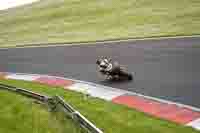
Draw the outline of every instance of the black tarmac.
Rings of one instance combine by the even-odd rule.
[[[154,40],[142,40],[122,42],[106,43],[96,45],[66,46],[49,47],[27,48],[22,48],[0,49],[0,71],[47,74],[51,75],[62,76],[92,82],[135,92],[150,96],[152,96],[193,106],[200,108],[200,38],[196,37],[187,38]],[[95,63],[97,58],[101,56],[108,56],[118,61],[123,65],[131,72],[135,73],[134,77],[134,81],[113,82],[107,81],[96,71],[97,68]]]

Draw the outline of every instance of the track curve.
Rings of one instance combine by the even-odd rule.
[[[199,98],[200,94],[200,65],[199,61],[200,53],[200,38],[196,37],[192,37],[188,38],[179,38],[156,40],[143,40],[124,42],[107,43],[96,45],[68,46],[49,47],[10,49],[0,49],[0,71],[6,71],[28,73],[36,73],[56,75],[82,80],[88,81],[113,87],[127,90],[147,95],[165,99],[193,106],[200,107],[200,102]],[[122,64],[128,67],[129,71],[136,72],[135,78],[134,82],[108,82],[103,80],[96,71],[96,67],[95,62],[97,58],[102,55],[111,57],[117,60]]]

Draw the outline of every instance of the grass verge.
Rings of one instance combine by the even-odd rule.
[[[50,87],[45,85],[33,83],[25,81],[9,80],[5,80],[1,79],[0,82],[2,83],[11,85],[28,89],[33,91],[38,92],[52,96],[57,94],[61,96],[75,108],[79,111],[106,133],[145,133],[175,133],[179,132],[184,133],[197,133],[197,131],[189,127],[185,127],[180,125],[159,119],[151,117],[141,112],[136,111],[124,106],[115,104],[102,100],[95,98],[90,97],[86,100],[84,100],[84,96],[78,92],[67,91],[62,88],[54,87]],[[61,116],[53,114],[48,112],[47,109],[39,105],[32,104],[29,99],[23,97],[6,91],[0,90],[0,106],[1,110],[0,121],[0,132],[13,133],[33,132],[42,133],[59,133],[66,132],[75,133],[79,133],[81,129],[77,129],[71,120],[65,119]]]
[[[0,47],[15,46],[19,46],[25,44],[55,42],[71,42],[90,41],[111,39],[124,38],[149,37],[156,36],[168,36],[185,35],[200,34],[200,0],[166,0],[168,1],[159,0],[94,0],[41,0],[41,1],[32,5],[25,6],[0,12]]]

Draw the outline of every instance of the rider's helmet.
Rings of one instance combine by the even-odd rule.
[[[97,59],[96,64],[100,64],[102,62],[106,62],[104,63],[109,64],[111,62],[111,58],[104,57],[102,56],[101,58]]]
[[[106,69],[109,65],[110,64],[109,59],[105,57],[102,57],[96,61],[96,64],[100,65],[98,66],[101,67],[102,69]]]
[[[102,56],[101,58],[97,59],[96,64],[99,65],[100,65],[103,60],[104,62],[105,57]]]

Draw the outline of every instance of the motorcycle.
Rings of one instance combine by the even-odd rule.
[[[120,66],[118,62],[116,62],[112,63],[111,60],[112,59],[102,58],[98,60],[97,61],[96,65],[97,64],[99,68],[99,72],[107,78],[105,79],[114,80],[133,80],[133,76],[131,72],[130,74],[124,67]]]

